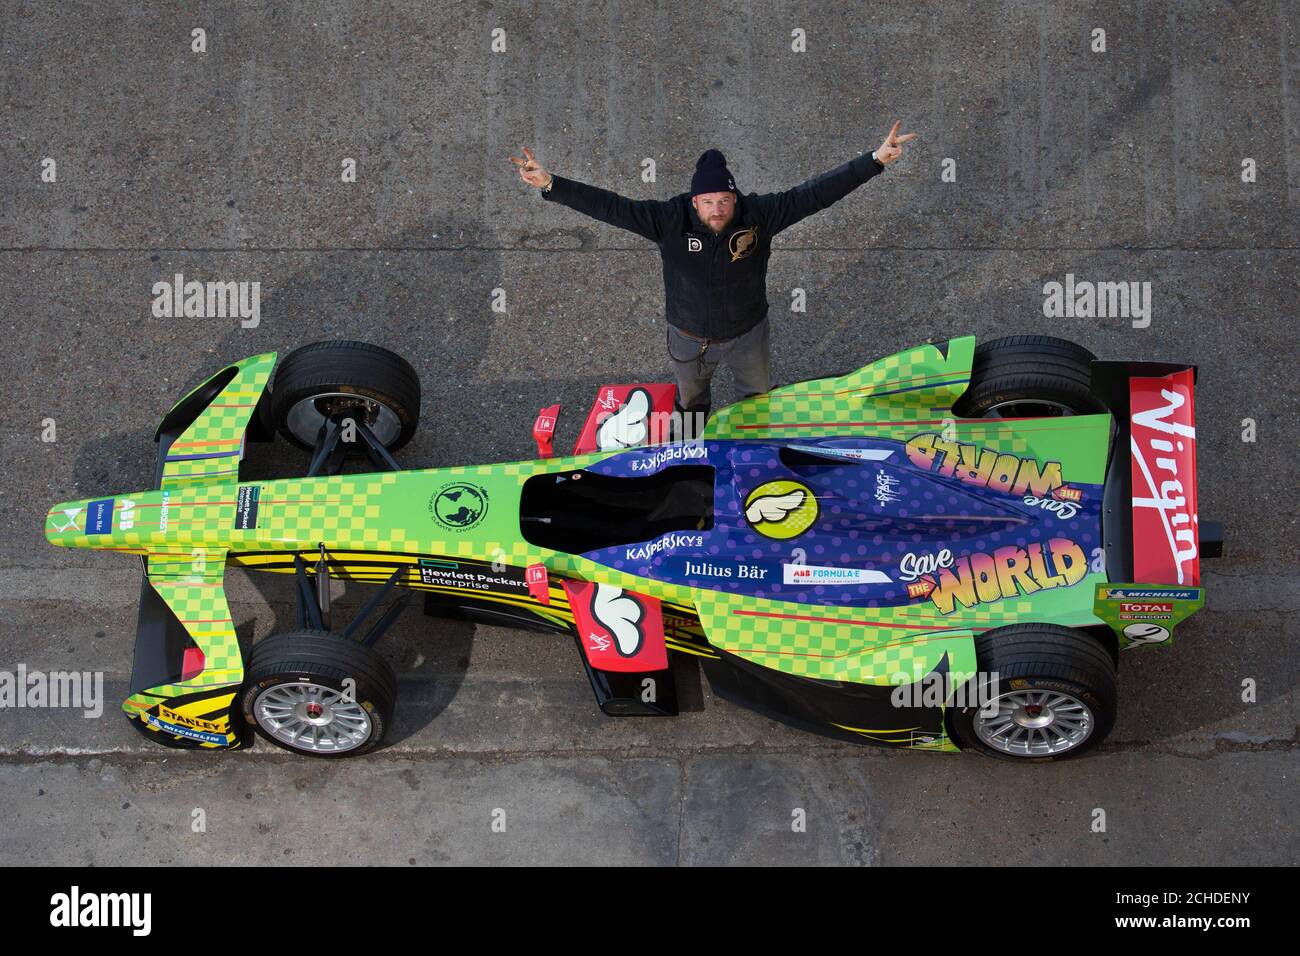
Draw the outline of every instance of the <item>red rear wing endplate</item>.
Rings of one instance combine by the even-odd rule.
[[[1194,374],[1191,368],[1159,377],[1136,376],[1131,378],[1129,419],[1131,463],[1134,581],[1197,586],[1199,582],[1199,561],[1194,402]]]
[[[1092,368],[1092,391],[1105,401],[1114,416],[1116,431],[1106,475],[1102,526],[1107,578],[1112,581],[1191,586],[1199,585],[1200,540],[1197,507],[1194,395],[1197,367],[1184,364],[1146,362],[1094,361]]]

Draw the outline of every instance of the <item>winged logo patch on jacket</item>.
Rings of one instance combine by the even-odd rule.
[[[757,246],[757,226],[737,232],[730,237],[729,248],[731,254],[731,261],[734,262],[751,254]]]

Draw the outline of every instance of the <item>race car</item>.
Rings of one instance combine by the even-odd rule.
[[[569,635],[605,714],[670,716],[701,699],[701,671],[715,695],[820,734],[887,746],[1043,760],[1079,755],[1102,742],[1115,721],[1117,663],[1126,648],[1170,645],[1176,625],[1204,604],[1199,561],[1221,551],[1221,532],[1197,516],[1193,365],[1099,360],[1079,345],[1045,336],[1014,336],[981,343],[968,336],[917,346],[846,373],[784,386],[718,410],[693,432],[676,412],[671,384],[602,385],[569,456],[553,453],[559,406],[542,409],[535,421],[536,460],[401,471],[393,456],[415,433],[421,404],[418,376],[401,356],[364,342],[332,341],[256,356],[226,366],[178,401],[158,426],[155,489],[62,503],[49,510],[44,531],[52,544],[140,555],[144,571],[127,717],[151,741],[182,748],[234,749],[260,736],[292,752],[330,758],[357,756],[379,747],[392,723],[397,685],[394,669],[374,648],[407,599],[380,606],[395,588],[423,591],[426,614]],[[296,576],[299,626],[241,648],[222,587],[228,565]],[[278,435],[311,453],[305,477],[241,482],[239,468],[251,443]],[[332,622],[329,579],[373,583],[379,590],[345,627]]]

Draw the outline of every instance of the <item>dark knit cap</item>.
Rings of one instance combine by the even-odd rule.
[[[706,193],[729,191],[735,192],[736,188],[731,172],[727,169],[725,156],[718,149],[707,149],[697,161],[696,169],[691,182],[691,197]]]

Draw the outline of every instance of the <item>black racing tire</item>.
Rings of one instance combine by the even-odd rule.
[[[964,700],[969,706],[950,708],[951,729],[962,749],[976,750],[1012,761],[1042,761],[1068,759],[1083,754],[1100,744],[1113,727],[1117,709],[1116,665],[1109,651],[1087,631],[1048,624],[1018,624],[990,630],[976,638],[976,655],[980,681],[997,674],[996,696],[1004,702],[997,717],[982,717],[978,701]],[[1071,744],[1075,726],[1086,726],[1086,733]],[[1046,720],[1047,725],[1030,730],[1021,722],[1036,723]],[[1060,749],[1052,753],[1044,750],[1046,740]],[[1016,740],[1011,739],[1018,729],[1022,732]],[[1030,747],[1037,740],[1039,753]]]
[[[1042,335],[1015,335],[978,343],[975,349],[969,387],[954,406],[955,413],[966,418],[1001,418],[1093,414],[1107,412],[1105,404],[1093,394],[1091,387],[1091,364],[1096,358],[1088,349],[1066,340]]]
[[[258,734],[273,744],[296,754],[336,759],[363,755],[379,746],[391,724],[397,695],[397,680],[392,667],[373,648],[325,631],[305,630],[272,635],[252,646],[239,699],[239,711]],[[321,739],[297,746],[287,738],[300,728],[304,738],[311,727]],[[308,720],[278,715],[303,713],[319,698],[321,713],[307,713]],[[339,699],[328,691],[343,694],[348,678],[355,682],[354,692]],[[325,721],[317,727],[311,720]]]
[[[331,408],[357,403],[353,395],[369,400],[363,408],[367,422],[390,452],[404,446],[415,433],[420,413],[421,389],[417,373],[405,359],[389,350],[363,342],[340,340],[313,343],[294,350],[281,361],[274,376],[270,416],[276,430],[294,445],[309,450],[315,446],[316,432]],[[359,441],[348,447],[348,456],[359,457],[365,453]]]

